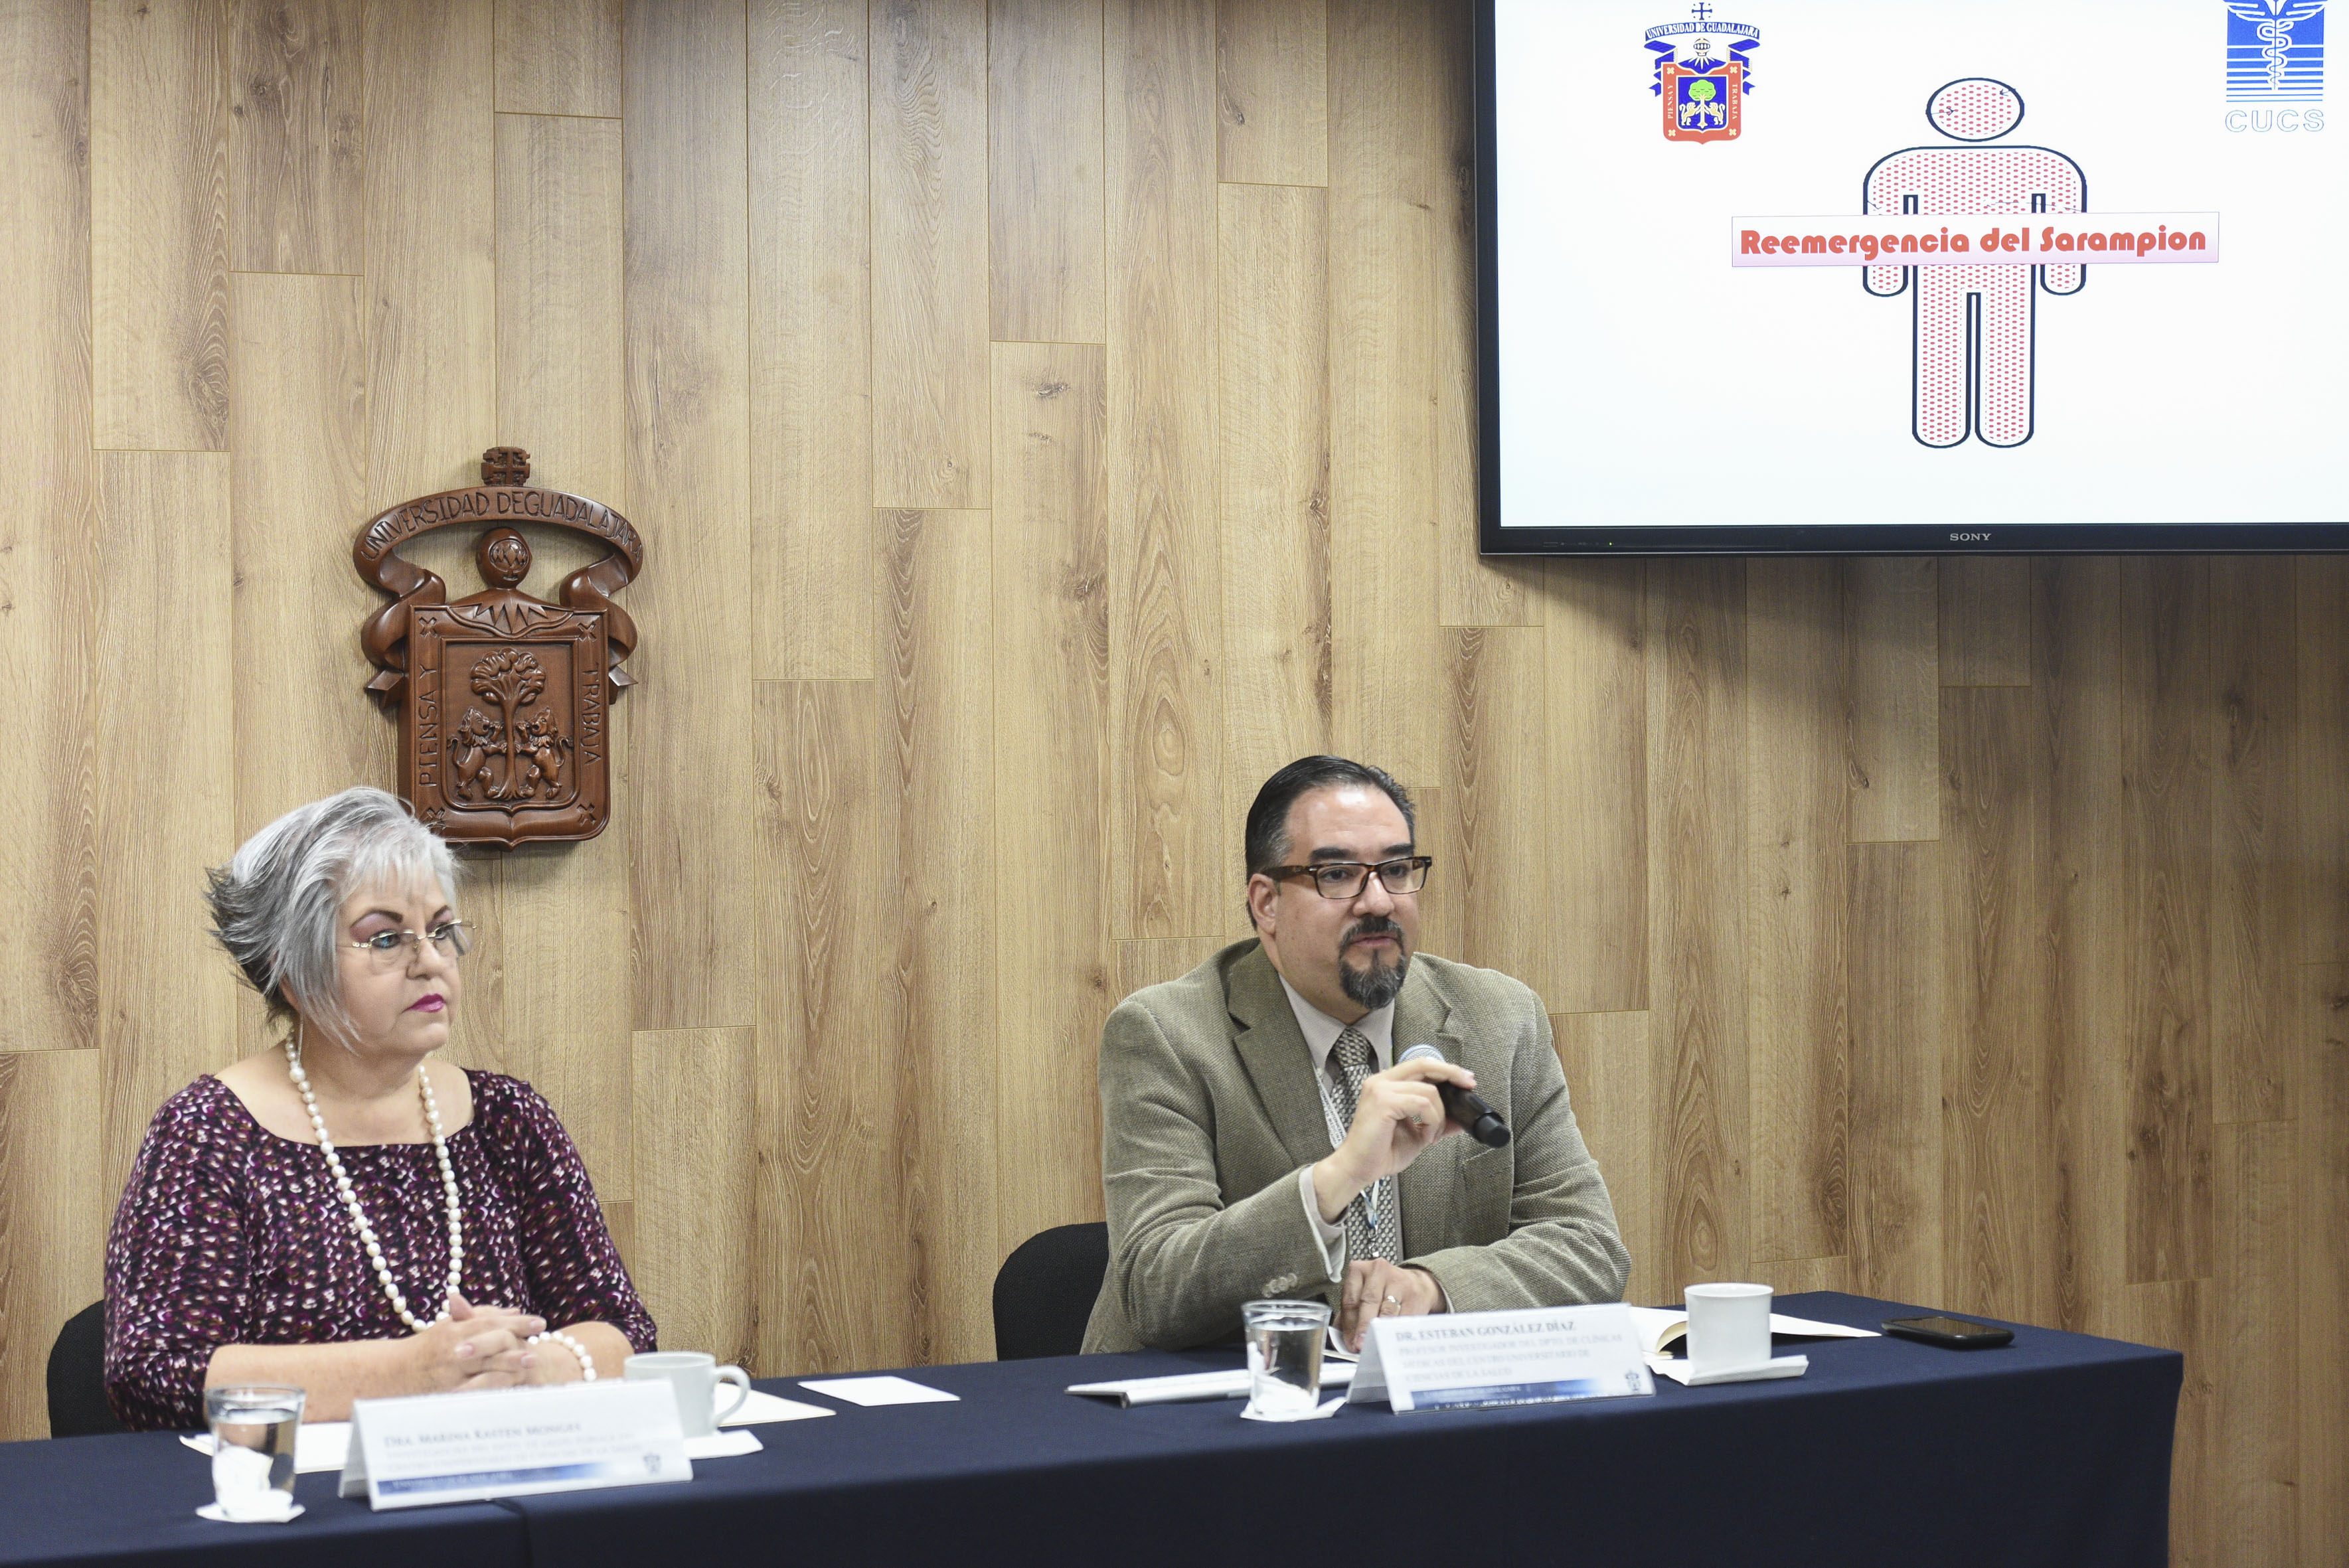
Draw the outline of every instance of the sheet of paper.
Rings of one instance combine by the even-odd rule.
[[[296,1471],[300,1474],[340,1470],[344,1467],[349,1439],[348,1422],[305,1423],[296,1429]],[[211,1432],[183,1435],[180,1440],[193,1450],[208,1456],[214,1452],[214,1439]]]
[[[1245,1368],[1071,1385],[1065,1391],[1074,1395],[1116,1398],[1126,1407],[1247,1398],[1250,1392],[1250,1374]],[[1324,1360],[1320,1380],[1324,1390],[1349,1387],[1354,1372],[1354,1363]]]
[[[1734,1382],[1779,1379],[1804,1376],[1807,1369],[1807,1357],[1798,1355],[1776,1358],[1749,1367],[1698,1371],[1687,1360],[1660,1356],[1649,1356],[1646,1361],[1651,1371],[1685,1386],[1699,1387]]]
[[[837,1415],[831,1408],[784,1398],[753,1388],[740,1408],[719,1423],[723,1429],[771,1422],[799,1420]]]
[[[852,1377],[799,1380],[803,1388],[860,1406],[868,1407],[931,1402],[958,1402],[958,1396],[891,1375]]]
[[[701,1460],[741,1456],[760,1451],[764,1448],[754,1433],[745,1430],[722,1430],[710,1436],[688,1438],[684,1440],[685,1455],[690,1460]]]

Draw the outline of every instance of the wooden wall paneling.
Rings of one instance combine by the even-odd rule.
[[[362,6],[358,0],[281,0],[236,5],[231,36],[228,198],[231,266],[238,272],[357,273],[362,265],[363,196]]]
[[[987,8],[984,0],[872,0],[869,69],[874,504],[900,508],[972,508],[988,505],[988,306]]]
[[[1119,943],[1119,970],[1117,992],[1119,1001],[1147,986],[1181,978],[1221,949],[1222,942],[1215,937],[1135,939]]]
[[[748,579],[748,254],[745,18],[740,5],[698,6],[632,6],[627,13],[624,272],[629,514],[647,540],[646,576],[627,591],[644,641],[630,667],[643,686],[615,707],[626,715],[629,763],[619,809],[629,813],[636,1029],[747,1025],[755,1016],[751,872],[740,847],[750,838],[752,693],[740,654],[752,624]]]
[[[2045,965],[2038,938],[2035,826],[2040,793],[2030,740],[2031,693],[2023,689],[1956,687],[1943,691],[1940,715],[1943,938],[1942,1052],[1944,1252],[1942,1287],[1951,1308],[2041,1322],[2048,1310],[2054,1265],[2036,1244],[2035,1233],[2052,1124],[2044,1019]]]
[[[1754,1263],[1841,1257],[1847,1246],[1848,1089],[1852,1070],[1847,1002],[1847,845],[1850,820],[1846,716],[1851,709],[1851,681],[1845,654],[1842,566],[1833,559],[1760,558],[1747,563],[1746,732],[1748,749],[1745,847],[1747,1035],[1751,1141],[1745,1169]]]
[[[869,127],[866,99],[868,22],[865,0],[752,0],[749,16],[751,575],[757,667],[761,678],[869,678],[874,673],[872,510],[874,485]]]
[[[636,1119],[634,1165],[641,1176],[635,1194],[631,1275],[656,1322],[663,1349],[705,1349],[723,1362],[745,1362],[753,1356],[751,1249],[742,1243],[752,1233],[753,1105],[740,1088],[753,1081],[757,1052],[752,1027],[635,1031],[632,1040],[633,1099],[640,1113]]]
[[[100,448],[222,451],[227,445],[227,187],[229,0],[94,0],[89,15],[89,181],[95,377],[95,444]]]
[[[2308,1043],[2298,1134],[2299,1248],[2298,1267],[2299,1543],[2303,1563],[2340,1562],[2349,1555],[2349,1427],[2339,1417],[2349,1405],[2349,1319],[2333,1305],[2349,1298],[2349,966],[2322,964],[2297,971],[2302,1039]]]
[[[2216,1553],[2215,1528],[2219,1513],[2209,1484],[2214,1438],[2211,1419],[2215,1398],[2207,1328],[2214,1287],[2205,1279],[2125,1284],[2116,1288],[2106,1315],[2111,1320],[2103,1331],[2111,1336],[2180,1351],[2185,1357],[2184,1378],[2177,1407],[2170,1493],[2169,1562],[2183,1565],[2229,1561]]]
[[[46,1371],[50,1346],[66,1321],[103,1295],[103,1243],[119,1187],[108,1188],[90,1177],[102,1164],[102,1086],[98,1051],[49,1051],[0,1054],[0,1193],[5,1193],[5,1222],[0,1222],[0,1430],[12,1438],[48,1436]]]
[[[626,407],[622,323],[623,164],[621,125],[616,120],[543,115],[499,114],[494,120],[498,181],[496,307],[497,428],[502,439],[532,452],[532,483],[621,506],[627,491]]]
[[[2126,1270],[2127,1111],[2127,1010],[2122,849],[2115,826],[2124,817],[2120,568],[2112,558],[2049,557],[2033,562],[2032,578],[2032,769],[2045,789],[2036,831],[2040,942],[2049,963],[2044,1013],[2055,1120],[2042,1222],[2050,1231],[2042,1248],[2054,1267],[2047,1323],[2076,1331],[2106,1333]]]
[[[1241,821],[1261,782],[1292,759],[1330,750],[1331,710],[1329,367],[1326,193],[1320,190],[1227,184],[1219,191],[1219,449],[1224,753],[1230,784],[1227,816]],[[1237,938],[1251,932],[1243,900],[1226,898],[1220,928]],[[1213,868],[1219,878],[1237,877],[1236,859]]]
[[[916,1358],[915,1257],[922,1240],[908,1233],[902,1151],[895,1143],[905,1085],[899,1060],[905,1001],[895,965],[899,827],[893,783],[894,743],[884,727],[884,691],[873,682],[759,683],[757,837],[761,1052],[756,1066],[757,1222],[752,1248],[758,1367],[767,1376],[905,1365]]]
[[[1660,1253],[1661,1226],[1666,1211],[1663,1162],[1654,1137],[1661,1121],[1655,1112],[1659,1065],[1649,1038],[1651,1015],[1643,1011],[1551,1014],[1550,1021],[1578,1129],[1608,1186],[1621,1237],[1633,1264],[1623,1299],[1631,1303],[1658,1305],[1678,1304],[1684,1283],[1677,1277],[1670,1259]]]
[[[1769,1284],[1779,1296],[1817,1291],[1851,1292],[1853,1267],[1851,1258],[1842,1254],[1821,1257],[1755,1261],[1747,1270],[1752,1280]]]
[[[633,1202],[600,1201],[598,1206],[607,1230],[621,1258],[623,1266],[630,1270],[632,1282],[634,1277],[636,1245],[635,1210]]]
[[[1940,872],[1944,846],[1937,842],[1882,841],[1854,844],[1847,851],[1849,1053],[1848,1288],[1861,1295],[1928,1305],[1943,1299],[1944,1171],[1940,1035],[1943,934]]]
[[[1746,798],[1749,775],[1745,562],[1694,558],[1648,562],[1648,729],[1651,762],[1647,776],[1653,850],[1649,858],[1651,947],[1650,1044],[1661,1078],[1651,1101],[1660,1205],[1653,1233],[1661,1287],[1669,1295],[1689,1283],[1741,1277],[1752,1253],[1747,1188],[1743,1173],[1750,1147],[1747,1018]]]
[[[2291,972],[2302,951],[2297,892],[2299,773],[2296,756],[2299,717],[2295,563],[2289,556],[2233,556],[2210,559],[2212,717],[2210,788],[2212,803],[2209,978],[2212,1120],[2219,1123],[2287,1119],[2296,1114],[2295,1081],[2302,1051],[2295,1032],[2301,1017]]]
[[[2304,1561],[2300,1551],[2300,1301],[2295,1257],[2301,1234],[2297,1160],[2300,1129],[2289,1120],[2220,1124],[2213,1130],[2214,1258],[2207,1302],[2211,1388],[2209,1469],[2201,1509],[2213,1516],[2210,1530],[2221,1561],[2292,1568]],[[2302,999],[2288,994],[2287,1006]]]
[[[2030,557],[1970,556],[1941,557],[1938,571],[1940,680],[1943,686],[2013,686],[2028,684],[2031,653]]]
[[[1004,1252],[988,1172],[998,1169],[996,1057],[986,1047],[998,1037],[996,926],[1002,908],[988,824],[994,820],[994,661],[988,641],[970,634],[987,622],[992,603],[989,519],[981,513],[899,512],[884,516],[879,552],[886,608],[881,664],[888,673],[885,745],[900,828],[899,909],[895,982],[904,1010],[904,1038],[895,1053],[908,1233],[921,1239],[909,1298],[918,1361],[984,1360],[992,1350],[991,1281]]]
[[[0,938],[0,958],[16,980],[0,998],[0,1051],[93,1048],[98,1043],[96,953],[97,863],[91,827],[95,762],[89,725],[91,634],[99,553],[94,537],[95,460],[91,449],[90,220],[88,168],[88,12],[79,5],[30,5],[11,12],[0,60],[0,252],[8,256],[11,291],[39,307],[0,310],[0,439],[5,442],[0,481],[0,583],[11,609],[0,618],[0,734],[16,759],[9,830],[0,836],[0,882],[22,905]],[[31,1429],[0,1424],[0,1439],[26,1435]],[[0,1194],[0,1225],[16,1207]]]
[[[495,103],[501,112],[616,118],[623,110],[624,0],[495,0]]]
[[[1443,779],[1443,803],[1453,831],[1450,858],[1439,870],[1460,903],[1462,941],[1453,954],[1468,963],[1502,971],[1547,995],[1556,900],[1551,880],[1544,727],[1544,649],[1537,627],[1447,628],[1445,707],[1450,717]]]
[[[992,738],[996,1060],[997,1245],[1002,1254],[1049,1225],[1102,1218],[1100,1106],[1094,1082],[1102,1023],[1116,1001],[1119,958],[1109,939],[1109,555],[1103,442],[1108,374],[1103,348],[1094,345],[998,344],[994,349],[995,501],[991,531],[994,723]]]
[[[1223,181],[1267,185],[1322,186],[1328,183],[1327,0],[1220,0],[1217,15],[1218,177]]]
[[[1557,910],[1547,998],[1562,1012],[1641,1010],[1649,1001],[1649,677],[1644,563],[1636,560],[1551,561],[1545,590],[1547,804]]]
[[[425,493],[479,482],[480,453],[502,438],[496,424],[495,131],[492,106],[491,0],[419,0],[413,4],[367,7],[364,211],[369,365],[367,506],[378,510]]]
[[[1419,851],[1430,855],[1435,862],[1428,882],[1419,896],[1421,951],[1458,958],[1468,949],[1466,884],[1463,882],[1467,858],[1460,824],[1448,788],[1441,783],[1423,783],[1401,779],[1414,804],[1415,838]]]
[[[1438,202],[1443,174],[1433,138],[1443,77],[1434,57],[1438,26],[1432,0],[1339,0],[1329,7],[1330,164],[1330,269],[1332,459],[1333,746],[1412,782],[1441,777],[1442,704],[1433,678],[1444,666],[1431,583],[1440,581],[1435,504],[1434,299]]]
[[[1099,344],[1106,341],[1102,0],[988,0],[987,24],[990,329],[993,339]]]
[[[499,870],[503,1043],[501,1069],[529,1080],[547,1098],[577,1144],[600,1199],[626,1202],[635,1198],[632,1080],[628,1017],[630,1000],[630,820],[624,810],[596,840],[576,844],[523,846],[507,854]],[[625,738],[614,746],[614,764],[625,765]]]
[[[2211,685],[2209,566],[2199,558],[2131,557],[2121,563],[2124,816],[2116,826],[2123,839],[2129,1089],[2127,1278],[2133,1283],[2205,1277],[2210,1270],[2210,1180]]]
[[[1111,503],[1112,676],[1112,931],[1119,938],[1211,934],[1229,929],[1231,882],[1245,802],[1226,802],[1221,670],[1223,626],[1217,495],[1217,210],[1214,5],[1210,0],[1108,0],[1104,12],[1108,253],[1117,259],[1107,304],[1110,391],[1106,436]],[[1229,794],[1251,799],[1257,780],[1234,781]]]
[[[2296,559],[2299,686],[2298,761],[2302,882],[2298,913],[2302,934],[2301,957],[2308,963],[2349,963],[2349,789],[2341,788],[2341,758],[2349,757],[2349,555],[2311,555]]]
[[[104,1131],[98,1185],[118,1194],[149,1120],[161,1101],[203,1072],[226,1066],[237,1057],[233,969],[210,951],[201,892],[205,866],[218,863],[233,839],[234,798],[227,788],[159,789],[157,780],[226,780],[234,777],[231,638],[230,459],[216,453],[104,453],[99,459],[99,522],[111,570],[95,628],[93,737],[97,755],[117,762],[97,771],[98,963]]]
[[[1939,837],[1938,562],[1926,557],[1855,557],[1846,561],[1845,611],[1849,689],[1850,835],[1855,841],[1928,840]]]

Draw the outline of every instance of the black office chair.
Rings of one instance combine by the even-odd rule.
[[[109,1401],[104,1378],[105,1323],[102,1299],[72,1316],[61,1329],[50,1352],[47,1370],[47,1405],[51,1437],[60,1438],[118,1433],[126,1429],[117,1418]]]
[[[1075,1355],[1081,1351],[1085,1326],[1106,1274],[1109,1253],[1106,1224],[1092,1222],[1058,1226],[1031,1236],[1009,1256],[999,1270],[992,1292],[997,1355],[999,1360]]]

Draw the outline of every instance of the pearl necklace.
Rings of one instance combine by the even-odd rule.
[[[394,1310],[413,1332],[419,1332],[451,1316],[447,1298],[460,1290],[463,1262],[462,1219],[460,1193],[429,1077],[420,1066],[417,1071],[420,1096],[445,1193],[450,1251],[449,1274],[438,1315],[429,1322],[413,1315],[392,1274],[327,1130],[302,1063],[295,1037],[289,1037],[284,1044],[292,1078],[307,1109],[321,1150],[349,1217]]]

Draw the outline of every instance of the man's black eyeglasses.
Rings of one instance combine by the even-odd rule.
[[[1321,897],[1335,900],[1352,900],[1364,892],[1369,876],[1375,872],[1385,892],[1397,895],[1418,892],[1423,886],[1433,860],[1426,855],[1395,859],[1373,864],[1350,861],[1329,861],[1309,865],[1295,865],[1267,868],[1260,873],[1276,880],[1301,876],[1310,878]]]

